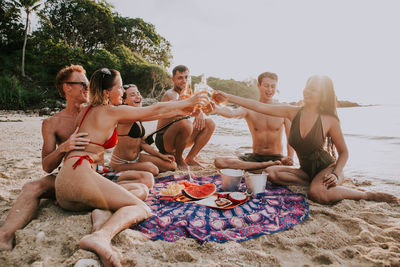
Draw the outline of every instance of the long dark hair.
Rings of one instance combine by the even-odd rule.
[[[335,117],[339,121],[336,108],[337,108],[337,98],[334,90],[334,86],[332,80],[328,76],[318,75],[314,75],[309,78],[306,83],[306,87],[310,86],[312,85],[321,89],[321,101],[318,109],[320,114],[325,115],[329,115]],[[327,151],[336,159],[335,146],[330,135],[328,134],[326,140]]]

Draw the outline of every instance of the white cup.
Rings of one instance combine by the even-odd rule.
[[[245,183],[247,188],[254,194],[256,194],[264,192],[265,190],[267,179],[267,173],[264,172],[260,174],[255,174],[246,172],[245,175]]]
[[[221,187],[223,191],[232,192],[236,190],[238,186],[241,181],[243,174],[243,170],[233,169],[223,169],[219,172],[221,172],[222,179],[222,183]]]

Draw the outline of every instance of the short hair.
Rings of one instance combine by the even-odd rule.
[[[174,68],[172,72],[173,76],[175,76],[176,72],[180,72],[181,73],[189,70],[188,67],[187,67],[184,65],[179,65],[175,67]]]
[[[103,105],[108,104],[108,98],[104,97],[103,90],[110,91],[115,84],[117,77],[120,77],[120,72],[114,69],[102,68],[103,69],[96,70],[91,77],[90,82],[89,90],[90,100],[90,104],[93,106]]]
[[[124,91],[122,98],[122,99],[126,99],[127,97],[126,91],[130,88],[133,87],[138,89],[136,85],[134,84],[126,84],[128,85],[123,85]]]
[[[277,74],[270,72],[266,72],[262,73],[258,76],[258,80],[257,78],[259,84],[261,84],[263,79],[265,78],[269,78],[274,80],[277,81],[278,81],[278,77]]]
[[[73,72],[80,72],[86,75],[86,72],[84,68],[80,65],[75,65],[71,64],[70,66],[66,66],[59,71],[56,76],[55,85],[58,90],[61,97],[65,98],[65,93],[63,89],[63,83],[65,83],[71,76]]]

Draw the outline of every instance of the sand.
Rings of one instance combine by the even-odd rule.
[[[327,266],[400,266],[400,207],[393,204],[346,200],[330,206],[323,206],[310,201],[310,216],[305,222],[285,231],[239,243],[231,242],[222,244],[211,242],[200,245],[191,239],[182,239],[173,243],[149,240],[139,232],[129,229],[122,231],[113,240],[113,247],[120,255],[124,266]],[[92,259],[93,267],[100,264],[96,255],[79,249],[78,242],[82,236],[91,231],[91,220],[90,213],[64,211],[49,200],[42,200],[37,216],[23,229],[16,232],[16,246],[12,251],[0,252],[0,266],[74,266],[81,259]],[[44,118],[36,115],[30,115],[7,112],[0,112],[0,224],[4,221],[7,213],[25,183],[41,177],[45,174],[41,167],[41,123]],[[209,145],[200,153],[200,157],[208,166],[203,169],[194,168],[193,172],[198,175],[212,175],[217,171],[212,164],[214,156],[230,154],[230,149],[214,151]],[[345,184],[368,191],[368,183],[356,186],[350,179]],[[304,187],[290,187],[297,192],[306,192]],[[110,158],[110,150],[105,157]],[[151,124],[146,125],[151,128]]]

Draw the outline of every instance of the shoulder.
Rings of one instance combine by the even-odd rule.
[[[177,99],[178,95],[179,96],[177,92],[172,88],[168,90],[167,90],[165,94],[163,95],[162,99],[165,100],[170,100]]]
[[[332,115],[323,114],[325,115],[321,115],[321,117],[322,123],[327,125],[329,129],[340,128],[340,122],[338,118]]]

